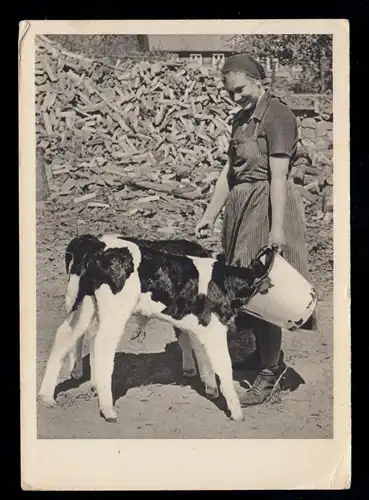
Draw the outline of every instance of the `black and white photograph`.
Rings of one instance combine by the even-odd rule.
[[[183,440],[224,443],[242,441],[245,448],[263,441],[273,447],[276,443],[333,442],[339,431],[347,436],[347,420],[337,421],[336,404],[348,405],[348,387],[344,385],[337,401],[336,384],[350,374],[337,375],[337,366],[348,370],[349,346],[348,305],[340,295],[348,275],[348,236],[337,249],[337,227],[347,231],[348,208],[343,201],[337,212],[337,189],[347,190],[348,128],[339,136],[339,111],[345,119],[348,75],[340,79],[333,49],[337,39],[333,27],[347,37],[348,25],[333,22],[326,30],[292,30],[293,19],[284,32],[258,32],[251,29],[207,30],[185,33],[153,28],[149,34],[130,30],[98,30],[70,28],[58,30],[60,21],[39,22],[32,35],[29,66],[35,72],[27,76],[29,111],[23,134],[31,160],[28,180],[22,180],[23,196],[33,196],[34,215],[24,200],[22,216],[34,216],[33,227],[23,234],[23,248],[34,246],[34,297],[26,303],[24,311],[35,316],[21,335],[31,361],[33,386],[27,393],[34,411],[33,439],[47,447],[67,442],[119,442],[122,455],[127,443]],[[336,105],[336,88],[341,98],[341,107]],[[31,383],[23,368],[23,384]],[[259,468],[261,476],[276,474]],[[339,312],[341,332],[336,332]],[[343,68],[349,67],[342,52]],[[339,272],[341,287],[335,288]],[[33,230],[32,241],[24,239]],[[336,148],[341,149],[338,165]],[[347,482],[348,469],[342,471]]]

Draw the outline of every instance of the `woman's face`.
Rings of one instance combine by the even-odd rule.
[[[225,75],[224,82],[224,87],[229,93],[231,98],[239,105],[246,110],[254,107],[261,93],[261,86],[257,81],[240,72],[230,72]]]

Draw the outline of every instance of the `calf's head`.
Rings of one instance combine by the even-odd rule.
[[[263,264],[258,259],[253,259],[248,267],[245,268],[238,266],[238,272],[236,271],[230,303],[231,308],[236,312],[240,309],[247,305],[250,299],[257,293],[263,294],[268,293],[269,288],[272,286],[268,275],[269,263]]]

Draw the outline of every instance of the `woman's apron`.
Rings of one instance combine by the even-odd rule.
[[[251,137],[246,137],[240,125],[236,129],[230,145],[230,166],[228,179],[230,184],[231,190],[225,205],[222,239],[222,244],[226,259],[229,264],[247,266],[261,248],[268,243],[271,221],[269,161],[268,156],[260,150],[257,137],[258,129],[263,118],[261,116],[261,121],[256,123],[254,132]],[[305,238],[305,223],[303,202],[301,196],[292,180],[288,178],[285,214],[284,229],[286,241],[283,252],[283,257],[309,281],[308,254]]]

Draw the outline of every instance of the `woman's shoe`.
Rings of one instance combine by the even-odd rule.
[[[279,382],[279,376],[277,379],[277,375],[274,371],[267,369],[260,370],[254,383],[248,391],[247,391],[241,396],[240,401],[242,406],[246,406],[260,404],[264,402],[271,397],[273,393],[280,389]]]

